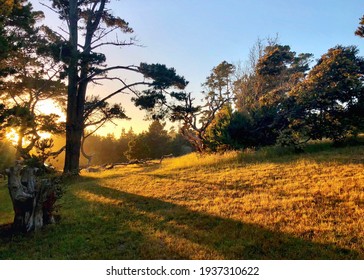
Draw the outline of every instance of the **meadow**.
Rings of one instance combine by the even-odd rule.
[[[152,162],[148,164],[123,166],[98,173],[82,173],[80,177],[67,182],[65,194],[60,201],[59,222],[38,232],[27,234],[10,234],[9,228],[13,215],[5,180],[0,184],[0,259],[341,259],[364,259],[364,150],[364,146],[356,146],[333,149],[328,143],[310,145],[304,154],[293,154],[286,149],[268,148],[257,151],[230,152],[225,154],[203,155],[191,154],[178,158],[166,159],[162,163]]]

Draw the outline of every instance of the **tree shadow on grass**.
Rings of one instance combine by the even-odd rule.
[[[0,259],[278,259],[355,259],[362,258],[358,252],[335,246],[331,244],[322,244],[295,237],[288,234],[269,230],[259,225],[246,223],[191,210],[186,207],[151,197],[124,192],[103,186],[96,180],[87,179],[87,184],[78,185],[75,189],[69,189],[67,201],[64,206],[63,217],[59,225],[46,228],[38,233],[22,236],[9,236],[9,225],[0,226]]]
[[[110,247],[120,251],[115,254],[118,258],[137,259],[356,259],[361,257],[357,252],[342,248],[329,244],[321,244],[291,236],[287,234],[266,229],[258,225],[245,223],[238,221],[219,217],[191,210],[185,207],[158,199],[129,193],[104,187],[97,184],[84,190],[89,194],[83,198],[85,203],[89,204],[89,208],[96,207],[100,213],[112,213],[112,216],[105,217],[107,223],[116,223],[122,226],[114,228],[114,233],[119,235],[118,244],[114,244]]]

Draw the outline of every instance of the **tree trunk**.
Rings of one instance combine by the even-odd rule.
[[[66,153],[65,158],[64,173],[76,175],[79,171],[79,160],[80,156],[81,138],[83,130],[83,129],[78,128],[77,129],[75,125],[71,125],[66,127]]]
[[[80,155],[81,139],[83,127],[79,125],[79,119],[77,115],[77,111],[78,103],[77,105],[78,77],[78,21],[77,4],[77,0],[69,0],[69,27],[70,33],[69,42],[71,50],[71,56],[68,71],[68,88],[67,109],[66,132],[66,151],[64,169],[64,173],[71,174],[78,174],[79,170],[79,159]]]

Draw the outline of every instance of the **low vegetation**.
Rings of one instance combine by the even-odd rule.
[[[62,197],[61,219],[58,224],[48,226],[44,230],[26,235],[19,234],[11,235],[9,229],[13,215],[5,181],[0,186],[0,259],[364,259],[364,222],[362,218],[364,213],[364,147],[360,146],[333,149],[322,143],[309,146],[305,154],[289,154],[286,149],[266,148],[257,152],[249,151],[201,156],[194,154],[172,159],[166,159],[161,165],[156,162],[146,165],[130,165],[98,173],[83,173],[81,177],[68,182],[66,194]]]

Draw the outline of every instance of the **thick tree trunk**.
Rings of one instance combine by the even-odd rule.
[[[73,175],[79,173],[79,165],[80,151],[82,143],[82,138],[84,126],[84,109],[87,87],[88,86],[89,62],[86,58],[91,52],[91,46],[94,33],[99,25],[105,6],[106,0],[100,1],[100,5],[93,21],[90,17],[87,24],[85,39],[82,54],[83,60],[79,54],[78,49],[78,13],[77,0],[69,0],[69,26],[70,36],[69,41],[71,49],[71,56],[68,71],[68,97],[67,110],[66,133],[66,153],[64,169],[64,173]]]
[[[77,114],[77,110],[78,104],[77,105],[78,77],[78,23],[77,4],[77,0],[70,0],[69,5],[69,24],[70,36],[69,40],[71,51],[70,63],[68,67],[68,88],[67,109],[66,132],[66,151],[64,169],[64,173],[69,174],[78,174],[79,170],[79,163],[81,140],[83,126],[79,126],[79,118]]]
[[[65,158],[64,173],[67,174],[71,174],[75,175],[78,174],[79,170],[80,146],[81,148],[81,138],[83,129],[78,128],[77,130],[74,125],[70,125],[69,128],[67,125],[66,136],[66,153]]]

